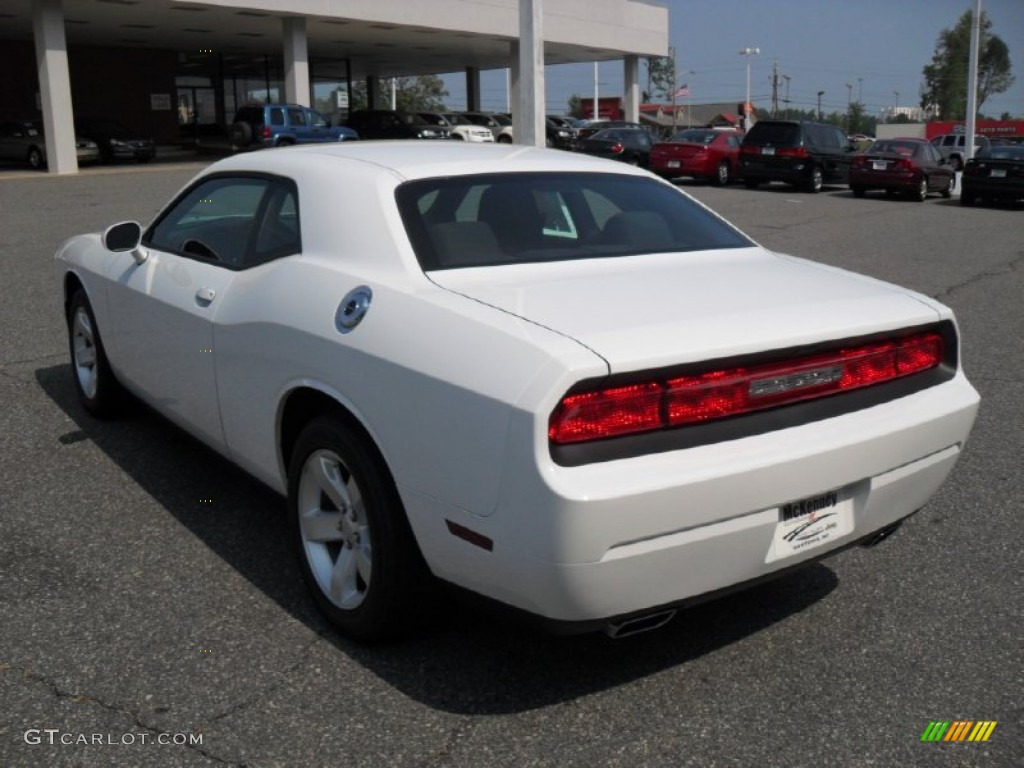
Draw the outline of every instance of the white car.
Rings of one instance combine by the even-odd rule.
[[[621,635],[660,625],[686,603],[823,557],[853,543],[879,540],[928,501],[955,465],[980,403],[960,366],[958,331],[951,311],[934,299],[845,271],[765,250],[685,193],[643,171],[584,155],[515,146],[409,142],[354,142],[239,155],[212,164],[187,185],[145,229],[132,221],[70,239],[58,251],[75,385],[86,408],[100,417],[116,412],[125,388],[287,498],[294,542],[315,601],[345,633],[369,641],[410,629],[440,578],[567,630],[598,629]]]
[[[494,135],[489,128],[476,125],[458,113],[445,113],[437,115],[446,121],[452,139],[478,143],[491,143],[495,141]],[[425,116],[426,113],[419,113]]]

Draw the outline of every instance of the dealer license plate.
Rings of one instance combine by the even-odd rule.
[[[760,150],[762,155],[775,155],[775,148],[771,147],[764,147]]]
[[[679,168],[680,166],[680,161],[678,160],[669,160],[666,165],[670,168]]]
[[[873,161],[873,170],[882,171],[886,170],[888,163],[884,161]]]
[[[1002,178],[1006,177],[1006,173],[1007,173],[1005,169],[991,169],[990,176],[993,178]]]
[[[812,549],[834,543],[853,529],[853,499],[849,489],[839,489],[816,496],[797,500],[781,505],[778,509],[778,519],[767,561],[798,555]]]

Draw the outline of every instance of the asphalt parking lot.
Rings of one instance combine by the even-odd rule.
[[[689,610],[661,631],[615,641],[599,635],[557,639],[512,626],[458,603],[418,638],[396,645],[366,649],[338,637],[313,609],[286,541],[283,500],[153,414],[140,410],[117,422],[97,423],[78,405],[72,388],[53,252],[65,237],[130,218],[146,221],[200,167],[200,163],[92,170],[74,177],[0,173],[0,318],[0,461],[0,767],[25,766],[612,766],[903,767],[1024,765],[1024,526],[1024,211],[1010,207],[964,209],[952,201],[855,200],[845,187],[810,196],[781,186],[755,191],[680,184],[766,246],[911,286],[954,307],[962,328],[964,365],[983,398],[978,421],[961,463],[935,499],[891,540],[872,550],[854,549],[777,581]],[[999,723],[985,743],[924,743],[920,736],[936,720],[991,720]]]

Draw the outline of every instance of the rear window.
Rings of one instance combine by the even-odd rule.
[[[800,126],[796,124],[782,123],[769,123],[761,122],[755,124],[745,138],[743,143],[756,146],[771,145],[778,146],[797,145],[800,141]]]
[[[704,144],[710,144],[717,137],[717,132],[704,130],[695,130],[691,129],[674,134],[670,139],[671,142],[684,142]]]
[[[682,193],[653,179],[611,174],[548,173],[527,173],[467,176],[411,181],[399,187],[396,196],[401,215],[421,267],[426,271],[467,267],[627,256],[648,253],[677,252],[745,247],[753,245],[746,237]]]

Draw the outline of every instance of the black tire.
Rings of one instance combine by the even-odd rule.
[[[972,207],[976,204],[976,199],[974,195],[961,192],[960,205],[967,207]]]
[[[730,168],[728,162],[722,160],[717,167],[715,175],[712,178],[712,183],[717,186],[724,186],[728,184],[730,180]]]
[[[859,186],[851,186],[851,190],[854,197],[861,198],[865,197],[866,193],[866,188]]]
[[[961,171],[963,168],[963,162],[962,158],[958,156],[951,157],[950,163],[954,171]]]
[[[956,185],[956,179],[955,175],[952,175],[949,180],[946,187],[941,191],[941,196],[945,199],[949,199],[951,198]]]
[[[498,135],[496,142],[506,144],[511,144],[512,140],[509,136],[505,135]]]
[[[252,127],[249,123],[242,121],[237,121],[230,126],[228,130],[228,138],[231,145],[235,147],[244,147],[250,144],[253,138],[253,131]]]
[[[337,415],[323,415],[312,420],[301,432],[292,451],[288,476],[288,504],[290,523],[302,573],[318,607],[341,632],[356,641],[371,642],[395,639],[417,626],[426,615],[434,583],[416,544],[394,482],[377,450],[367,438]]]
[[[465,140],[463,136],[461,134],[457,133],[451,133],[449,137],[453,140],[463,141]]]
[[[68,304],[66,317],[72,376],[80,401],[89,412],[100,418],[110,418],[120,413],[125,401],[126,394],[116,378],[109,364],[96,320],[87,297],[82,289],[77,289]]]
[[[29,148],[26,158],[28,165],[35,170],[40,170],[44,168],[46,164],[45,156],[39,147],[33,146]]]
[[[818,193],[822,190],[824,181],[821,166],[814,166],[811,171],[806,183],[806,191],[813,193]]]
[[[744,185],[746,189],[756,189],[759,187],[760,181],[753,179],[744,179]]]
[[[641,165],[641,160],[639,156],[635,155],[631,155],[626,157],[624,161],[627,165],[638,167]]]

